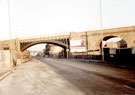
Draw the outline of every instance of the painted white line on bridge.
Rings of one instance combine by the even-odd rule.
[[[122,86],[127,88],[130,89],[135,90],[135,89],[131,87],[126,85],[122,85]]]

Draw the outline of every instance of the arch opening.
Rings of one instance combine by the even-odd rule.
[[[102,42],[100,44],[100,48],[103,48],[101,47],[106,48],[127,48],[127,42],[123,39],[119,37],[115,36],[106,36],[108,37],[104,37]]]
[[[104,60],[114,62],[122,60],[122,58],[126,58],[128,56],[126,55],[131,55],[131,49],[129,48],[127,48],[127,42],[123,39],[119,37],[115,36],[107,36],[107,38],[106,36],[100,44],[101,54],[103,50]]]

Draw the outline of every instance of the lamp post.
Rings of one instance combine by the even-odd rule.
[[[101,35],[102,42],[101,46],[102,52],[102,59],[104,62],[104,57],[103,44],[103,33],[102,28],[103,30],[102,17],[102,1],[100,0],[100,23]]]
[[[12,47],[11,34],[11,25],[10,12],[10,2],[9,1],[11,0],[8,0],[8,15],[9,27],[9,33],[10,45],[9,43],[10,47],[9,45],[10,57],[10,67],[11,69],[12,59]]]
[[[86,58],[87,60],[88,58],[88,32],[86,30],[86,55],[87,53]]]

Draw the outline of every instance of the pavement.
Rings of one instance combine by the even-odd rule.
[[[59,75],[50,68],[49,69],[43,64],[44,63],[37,60],[31,60],[33,61],[26,62],[26,63],[19,66],[9,75],[4,79],[0,81],[0,95],[86,95],[84,94],[78,90],[78,88],[73,85],[69,82],[65,80]]]
[[[18,66],[11,68],[13,69],[9,68],[0,66],[0,80],[4,79],[4,78],[14,71],[17,67]],[[22,63],[25,63],[32,60],[33,59],[26,59],[22,60]]]
[[[4,69],[6,70],[2,69],[0,71],[0,77],[6,73],[9,72],[9,69]]]

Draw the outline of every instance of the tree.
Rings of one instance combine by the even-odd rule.
[[[45,47],[44,52],[44,56],[47,55],[49,56],[50,54],[49,55],[50,49],[50,44],[47,44]]]

